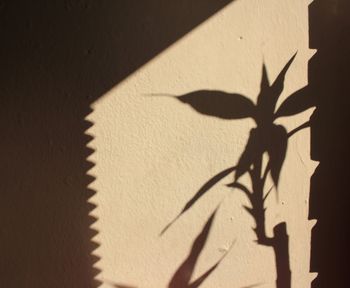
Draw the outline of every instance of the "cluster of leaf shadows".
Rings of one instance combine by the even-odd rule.
[[[251,118],[255,121],[256,127],[251,129],[249,138],[237,164],[222,171],[207,181],[187,203],[177,217],[166,226],[161,233],[162,234],[183,214],[188,210],[219,181],[232,173],[234,181],[227,185],[244,193],[250,202],[251,207],[244,206],[245,210],[253,217],[256,225],[254,229],[258,244],[270,247],[274,249],[277,276],[276,283],[276,288],[291,288],[291,273],[289,261],[289,239],[285,222],[278,223],[273,229],[274,233],[272,238],[266,235],[265,222],[265,202],[273,188],[277,191],[281,171],[286,155],[288,139],[297,132],[309,126],[309,121],[288,132],[283,126],[274,123],[277,118],[295,115],[314,106],[314,102],[307,86],[290,95],[276,110],[278,100],[284,88],[284,81],[286,74],[296,55],[295,53],[282,69],[275,81],[270,85],[265,65],[263,65],[260,91],[256,104],[246,97],[241,95],[211,90],[198,90],[175,98],[189,105],[201,114],[230,120],[234,119]],[[218,266],[222,258],[198,279],[191,282],[192,274],[198,258],[206,242],[217,208],[209,219],[201,232],[194,242],[188,256],[173,276],[169,284],[168,288],[194,288],[199,286]],[[240,181],[241,177],[247,173],[251,181],[251,188],[249,188]],[[269,174],[274,184],[266,190],[266,182]],[[267,164],[263,164],[263,156],[266,152],[268,156]]]
[[[192,275],[194,271],[197,261],[204,247],[208,237],[218,208],[216,208],[207,221],[199,234],[193,243],[189,254],[185,260],[176,271],[167,287],[170,288],[196,288],[200,286],[204,281],[217,267],[223,259],[227,253],[227,252],[211,267],[204,273],[194,281],[191,281]],[[119,288],[138,288],[134,286],[130,286],[122,284],[114,284],[114,287]]]

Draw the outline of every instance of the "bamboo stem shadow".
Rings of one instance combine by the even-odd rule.
[[[248,199],[252,207],[244,206],[245,210],[253,217],[256,225],[254,231],[257,237],[256,242],[260,245],[271,247],[274,252],[277,278],[276,283],[277,288],[291,288],[291,272],[289,260],[289,237],[287,233],[287,226],[285,222],[278,223],[273,229],[274,233],[273,237],[267,237],[265,223],[265,202],[274,187],[278,198],[278,187],[281,170],[285,159],[289,138],[302,129],[309,127],[309,121],[288,132],[284,126],[273,123],[277,118],[291,116],[304,111],[314,106],[314,100],[307,86],[293,93],[276,109],[276,104],[284,88],[285,76],[297,53],[295,53],[285,65],[274,82],[270,85],[265,64],[263,64],[259,95],[256,104],[243,95],[214,90],[201,90],[175,97],[181,102],[189,105],[195,110],[201,114],[228,120],[251,118],[255,121],[256,127],[252,128],[245,148],[241,155],[237,165],[226,169],[216,175],[206,182],[186,204],[179,214],[162,230],[161,235],[165,233],[171,226],[215,185],[226,176],[234,173],[234,181],[226,186],[241,191]],[[238,180],[246,173],[249,175],[252,185],[251,190]],[[264,188],[269,174],[273,182],[273,186],[268,189]],[[263,153],[268,153],[268,164],[263,165]],[[190,287],[186,281],[180,286],[169,286],[169,288],[180,287]]]

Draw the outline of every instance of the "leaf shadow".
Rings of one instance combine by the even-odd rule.
[[[209,191],[212,187],[225,177],[231,173],[237,168],[235,166],[226,169],[217,174],[207,181],[197,192],[186,204],[179,214],[169,223],[163,229],[160,234],[160,236],[164,234],[175,222],[180,217],[194,205],[201,197],[205,195],[205,193]]]
[[[209,218],[199,234],[198,235],[193,243],[189,254],[182,264],[179,267],[173,276],[169,283],[168,288],[197,288],[213,273],[224,258],[229,250],[210,268],[198,278],[192,282],[191,281],[192,276],[199,257],[202,252],[205,245],[207,241],[215,216],[217,212],[218,208],[216,208]]]
[[[275,253],[277,276],[277,288],[289,288],[291,283],[288,247],[288,238],[285,222],[278,224],[274,228],[275,233],[274,237],[267,238],[265,228],[265,201],[272,189],[266,193],[264,187],[269,174],[277,192],[281,173],[287,150],[288,139],[300,130],[309,127],[309,121],[288,132],[284,126],[275,124],[275,120],[281,117],[292,116],[315,106],[315,100],[309,93],[308,86],[300,89],[289,96],[276,108],[279,97],[283,91],[286,75],[297,54],[296,52],[286,63],[272,84],[268,79],[266,67],[263,63],[260,85],[261,89],[255,105],[248,97],[238,94],[215,90],[200,90],[174,97],[178,100],[190,106],[199,113],[208,116],[229,120],[248,118],[253,118],[257,126],[251,129],[249,137],[244,150],[241,155],[236,166],[228,168],[214,176],[204,184],[186,204],[179,214],[162,230],[161,235],[165,233],[181,215],[193,207],[195,203],[222,179],[234,172],[234,182],[228,185],[234,189],[238,189],[244,192],[248,197],[251,207],[244,207],[253,218],[256,224],[255,231],[258,244],[272,247]],[[215,211],[204,229],[194,242],[191,253],[175,274],[168,288],[183,287],[198,287],[189,284],[193,270],[200,252],[205,244],[199,241],[204,239],[209,231],[212,220],[215,215]],[[252,184],[252,191],[248,190],[244,185],[238,182],[239,178],[247,173],[249,174]],[[263,167],[262,156],[266,152],[268,156],[268,163]],[[202,243],[200,247],[198,243]]]

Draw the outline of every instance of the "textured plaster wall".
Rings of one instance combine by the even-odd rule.
[[[221,203],[206,245],[195,269],[194,278],[200,275],[212,265],[232,246],[227,255],[216,270],[201,287],[205,288],[243,287],[259,283],[263,287],[275,287],[276,272],[273,249],[255,244],[254,221],[241,206],[248,203],[241,194],[233,192],[224,185],[232,181],[232,175],[225,178],[184,215],[161,237],[159,235],[164,226],[177,214],[203,183],[220,171],[236,164],[246,143],[249,131],[254,125],[252,120],[222,120],[198,114],[191,108],[170,97],[149,96],[155,93],[166,93],[178,95],[201,89],[214,89],[244,94],[255,102],[259,89],[263,60],[267,66],[268,76],[271,82],[294,53],[298,53],[286,76],[284,91],[281,96],[279,103],[293,92],[307,84],[307,63],[313,53],[308,47],[308,0],[265,0],[240,0],[232,3],[175,43],[110,90],[92,105],[93,112],[86,118],[95,124],[86,132],[95,138],[89,145],[97,151],[88,159],[97,165],[88,172],[97,179],[89,186],[98,192],[90,201],[98,206],[92,213],[98,220],[93,227],[99,234],[93,239],[101,245],[94,253],[102,259],[95,266],[102,271],[98,278],[103,283],[102,287],[113,287],[113,282],[143,288],[166,287],[174,273],[186,257],[195,238],[214,209]],[[273,192],[267,202],[267,234],[272,235],[272,227],[282,221],[286,221],[290,242],[290,258],[292,274],[292,288],[309,287],[314,275],[309,273],[310,250],[310,234],[313,223],[307,220],[310,178],[316,165],[310,159],[310,133],[306,128],[290,139],[286,159],[281,175],[278,200]],[[307,111],[292,117],[282,118],[279,122],[290,130],[308,120],[312,111]]]
[[[1,133],[0,156],[1,192],[0,213],[0,239],[1,247],[0,270],[0,287],[13,288],[97,288],[99,283],[94,278],[100,271],[92,265],[100,259],[90,254],[99,244],[90,239],[97,233],[91,226],[96,220],[89,212],[96,207],[87,201],[96,191],[86,187],[95,179],[86,172],[94,165],[86,159],[93,151],[86,146],[93,138],[83,133],[93,124],[84,119],[92,111],[89,105],[143,64],[230,2],[226,0],[179,0],[175,1],[153,0],[49,0],[28,1],[2,0],[0,4],[0,33],[1,37],[0,54],[0,129]]]

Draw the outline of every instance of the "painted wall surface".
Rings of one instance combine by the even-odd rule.
[[[175,1],[151,0],[98,0],[53,0],[23,1],[5,0],[0,2],[0,32],[1,36],[0,55],[1,68],[0,73],[0,129],[1,133],[0,166],[1,181],[0,234],[1,251],[0,266],[0,287],[15,288],[21,287],[46,288],[97,288],[99,284],[95,277],[100,272],[94,265],[100,258],[92,253],[99,244],[90,239],[99,232],[90,227],[97,220],[89,213],[96,207],[87,201],[96,191],[86,187],[95,179],[86,172],[94,165],[86,159],[94,151],[86,146],[93,139],[84,133],[92,124],[85,119],[92,111],[90,105],[122,80],[174,42],[204,21],[231,1],[227,0],[179,0]]]
[[[284,89],[277,106],[289,95],[307,84],[307,64],[313,53],[308,47],[308,1],[300,0],[279,1],[241,0],[231,3],[140,68],[93,103],[93,112],[86,118],[94,124],[87,132],[95,139],[88,145],[96,151],[88,159],[96,164],[88,173],[97,179],[88,187],[98,191],[90,201],[98,207],[91,214],[99,220],[93,226],[98,232],[94,239],[101,246],[94,252],[101,260],[95,265],[101,272],[98,277],[104,287],[120,287],[114,285],[120,284],[143,288],[167,287],[173,275],[187,256],[195,239],[216,207],[220,205],[209,236],[195,268],[193,279],[201,275],[227,253],[218,267],[202,285],[203,288],[247,287],[256,284],[260,287],[275,287],[276,271],[273,249],[256,244],[253,218],[241,207],[249,204],[244,195],[225,186],[232,181],[232,174],[224,178],[183,215],[160,237],[160,232],[181,210],[185,204],[205,182],[220,171],[237,163],[249,136],[249,131],[255,124],[251,119],[225,120],[203,115],[173,97],[167,97],[158,94],[180,95],[196,90],[207,89],[239,93],[256,102],[259,93],[263,62],[266,64],[269,81],[273,82],[289,59],[298,52],[286,75]],[[314,223],[308,220],[310,178],[316,165],[310,158],[310,129],[304,129],[289,139],[286,159],[281,173],[278,192],[274,189],[267,200],[266,221],[267,234],[272,236],[272,227],[282,221],[286,222],[290,241],[289,252],[292,275],[292,287],[309,287],[314,275],[309,273],[311,228]],[[309,119],[312,109],[290,117],[281,118],[277,122],[290,131]],[[248,185],[249,179],[244,176],[242,181]]]
[[[349,144],[347,140],[349,118],[350,16],[350,0],[178,0],[174,1],[156,0],[50,0],[26,1],[4,0],[0,2],[0,132],[0,194],[0,287],[56,288],[139,287],[186,287],[190,285],[175,285],[173,279],[180,274],[191,283],[212,267],[216,267],[200,287],[276,287],[277,270],[274,247],[261,244],[253,228],[257,225],[249,210],[252,206],[243,193],[225,186],[233,181],[234,171],[223,178],[200,198],[160,236],[164,228],[181,210],[209,179],[224,169],[236,165],[256,124],[252,118],[226,120],[204,115],[174,96],[205,89],[217,89],[216,95],[205,108],[214,109],[226,90],[235,99],[257,102],[265,63],[269,80],[273,83],[291,57],[298,51],[287,72],[278,106],[292,93],[305,86],[316,107],[276,121],[290,131],[310,118],[310,129],[303,129],[289,138],[287,154],[279,180],[278,195],[274,187],[265,202],[266,233],[272,238],[275,225],[286,221],[289,245],[287,256],[292,270],[292,287],[309,288],[311,279],[318,275],[311,288],[348,287],[348,264],[350,256],[347,234],[350,194],[348,190]],[[252,189],[248,172],[238,180]],[[275,184],[269,174],[264,192]],[[238,113],[234,106],[220,108],[229,113]],[[265,133],[262,142],[271,140],[273,134]],[[193,263],[185,262],[194,254]],[[264,153],[265,165],[270,156]],[[215,212],[212,223],[207,219]]]

